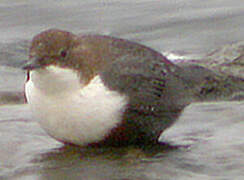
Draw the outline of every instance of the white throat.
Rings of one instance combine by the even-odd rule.
[[[62,93],[68,93],[73,92],[76,90],[80,90],[83,86],[82,82],[79,79],[79,78],[78,74],[74,71],[70,69],[61,68],[56,66],[48,66],[48,67],[44,69],[40,69],[33,71],[30,72],[30,79],[34,84],[36,88],[37,88],[44,93],[52,96],[59,95]]]
[[[30,79],[26,84],[25,91],[28,103],[29,103],[33,113],[33,117],[38,120],[42,127],[46,130],[48,134],[61,141],[82,145],[100,141],[109,133],[111,129],[115,127],[120,123],[122,114],[127,102],[127,98],[120,94],[105,87],[99,75],[93,78],[88,85],[84,86],[80,80],[76,72],[72,70],[51,66],[45,69],[33,71],[30,72]]]

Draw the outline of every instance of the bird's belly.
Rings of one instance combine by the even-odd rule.
[[[78,91],[66,94],[58,95],[48,95],[36,88],[30,80],[26,85],[26,94],[27,100],[31,108],[34,119],[38,121],[43,129],[51,136],[60,141],[70,143],[81,145],[98,142],[104,139],[108,133],[120,123],[122,114],[126,104],[126,98],[113,92],[101,92],[93,94],[88,94],[89,91],[82,92]]]

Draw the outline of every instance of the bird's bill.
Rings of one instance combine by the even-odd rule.
[[[31,70],[38,69],[42,67],[43,66],[39,63],[37,58],[33,58],[29,60],[28,61],[25,65],[23,65],[22,69],[25,70]]]

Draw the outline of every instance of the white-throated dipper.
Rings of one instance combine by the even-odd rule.
[[[51,29],[40,33],[33,38],[29,54],[29,62],[22,68],[28,71],[28,80],[25,86],[25,90],[27,101],[31,108],[34,118],[37,119],[43,129],[52,137],[64,143],[69,143],[84,146],[84,145],[101,144],[117,146],[136,144],[155,144],[163,130],[164,130],[174,123],[185,106],[189,104],[188,87],[184,79],[179,76],[180,68],[166,59],[167,58],[150,48],[140,44],[126,40],[102,35],[76,35],[66,31],[55,29]]]

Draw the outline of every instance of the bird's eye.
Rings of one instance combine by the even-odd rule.
[[[67,51],[65,50],[61,50],[60,54],[62,57],[66,57],[67,53]]]

